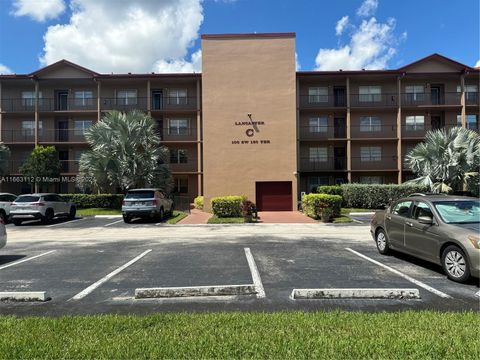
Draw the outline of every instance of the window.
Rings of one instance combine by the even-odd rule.
[[[412,85],[408,86],[405,86],[406,98],[407,103],[419,102],[424,101],[424,86],[422,85]]]
[[[392,210],[392,214],[397,215],[403,217],[408,217],[410,206],[411,208],[412,201],[404,201],[397,203]]]
[[[35,105],[35,91],[23,91],[21,92],[22,100],[22,105],[26,107],[34,107]],[[39,105],[43,104],[42,103],[42,93],[40,90],[38,93],[39,101]]]
[[[23,121],[22,122],[22,136],[34,136],[35,134],[35,121],[33,120],[25,120]],[[43,125],[42,121],[39,121],[38,126],[38,133],[40,137],[43,133]]]
[[[381,100],[381,87],[379,86],[359,86],[359,102],[380,102]]]
[[[406,116],[406,130],[409,131],[413,131],[424,130],[424,116],[422,115],[417,115],[413,116]]]
[[[93,121],[91,120],[74,120],[74,135],[77,136],[83,136],[88,128],[89,128],[93,125]]]
[[[361,184],[383,184],[383,177],[381,176],[360,176],[360,180],[359,178]]]
[[[75,91],[74,94],[74,101],[76,106],[89,106],[93,105],[93,92],[91,91]]]
[[[187,135],[188,131],[188,120],[186,119],[170,119],[169,121],[168,134],[171,135]]]
[[[174,188],[174,193],[180,193],[180,194],[184,193],[188,193],[188,178],[184,177],[179,177],[174,180],[175,185]]]
[[[469,114],[465,115],[466,128],[477,131],[478,128],[477,123],[477,115],[475,114]],[[460,127],[462,126],[461,115],[457,115],[457,126]]]
[[[188,159],[187,152],[187,150],[183,149],[172,149],[170,152],[170,163],[175,164],[182,164],[187,163]]]
[[[363,132],[380,132],[381,130],[381,121],[379,117],[367,116],[363,116],[361,117],[360,118],[360,131]]]
[[[308,178],[308,190],[311,192],[316,192],[317,187],[320,186],[328,185],[330,184],[329,177],[321,176],[311,176],[309,177]]]
[[[136,105],[137,103],[137,90],[120,90],[118,91],[117,92],[117,104],[120,105]]]
[[[312,133],[326,133],[328,128],[328,121],[327,117],[316,117],[314,118],[310,118],[309,121],[309,132]]]
[[[360,149],[361,161],[365,162],[376,161],[380,161],[381,159],[382,154],[381,147],[379,146],[369,146],[367,147],[361,147]]]
[[[309,148],[309,156],[310,162],[326,162],[328,159],[328,148],[326,147],[313,147]]]
[[[433,219],[433,214],[431,210],[427,204],[422,202],[415,202],[413,207],[412,210],[412,215],[413,219],[417,219],[422,216],[425,216]]]
[[[172,105],[182,105],[187,104],[187,90],[185,89],[170,89],[168,93],[168,103]]]
[[[328,87],[310,87],[308,90],[309,99],[309,103],[324,103],[328,102]]]
[[[465,88],[465,101],[468,103],[474,103],[478,102],[478,86],[476,85],[465,85],[464,90]],[[461,91],[461,86],[457,86],[457,93],[460,93]]]

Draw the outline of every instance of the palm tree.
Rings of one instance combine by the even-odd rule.
[[[160,138],[158,134],[155,121],[149,116],[139,111],[134,111],[127,113],[113,111],[108,113],[96,124],[86,131],[86,138],[92,149],[83,154],[80,160],[80,175],[84,179],[84,183],[96,188],[100,191],[120,189],[125,190],[131,188],[150,186],[157,187],[168,193],[173,187],[172,177],[168,165],[169,150],[160,145]]]
[[[463,128],[451,128],[447,130],[428,131],[425,138],[424,142],[419,144],[407,154],[405,162],[406,166],[412,170],[418,177],[407,182],[427,186],[434,192],[448,192],[458,190],[465,190],[469,180],[478,175],[480,160],[480,136],[474,131]]]
[[[2,143],[0,143],[0,175],[5,175],[9,172],[8,165],[11,153],[8,147]]]

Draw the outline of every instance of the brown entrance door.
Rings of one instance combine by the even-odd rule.
[[[258,211],[292,211],[292,182],[256,182],[256,203]]]

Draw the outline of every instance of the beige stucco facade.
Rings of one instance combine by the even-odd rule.
[[[254,36],[224,36],[202,37],[202,55],[203,137],[210,140],[204,143],[203,153],[204,187],[205,203],[208,209],[212,197],[226,195],[245,195],[255,202],[256,181],[274,181],[291,182],[293,195],[297,192],[296,93],[295,58],[295,35],[288,34],[272,37]],[[292,209],[296,200],[296,196],[293,196]]]

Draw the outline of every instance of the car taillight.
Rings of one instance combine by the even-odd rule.
[[[5,224],[5,222],[3,218],[4,217],[0,217],[0,224]]]
[[[152,201],[152,205],[155,206],[157,205],[157,200],[155,199]]]
[[[45,206],[45,204],[40,202],[38,203],[33,204],[36,206]]]

